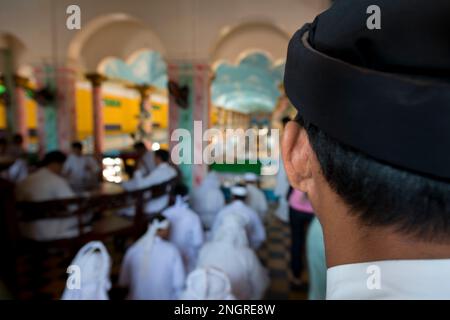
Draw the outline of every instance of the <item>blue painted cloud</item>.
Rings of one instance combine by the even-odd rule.
[[[167,66],[161,55],[157,52],[148,50],[149,51],[142,51],[132,58],[128,63],[118,58],[108,58],[102,65],[102,72],[107,76],[111,78],[125,80],[137,84],[149,84],[161,89],[166,89],[168,80],[167,73]]]
[[[226,63],[220,64],[216,70],[216,76],[212,84],[212,100],[214,105],[228,109],[246,113],[259,112],[271,112],[275,107],[278,99],[280,95],[279,86],[282,81],[284,70],[284,63],[274,66],[268,57],[261,53],[253,53],[243,58],[237,66]]]

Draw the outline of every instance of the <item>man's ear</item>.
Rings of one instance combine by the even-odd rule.
[[[304,130],[298,123],[291,121],[286,126],[283,134],[282,145],[282,155],[286,173],[292,187],[307,193],[311,191],[312,185],[312,151],[305,128]]]

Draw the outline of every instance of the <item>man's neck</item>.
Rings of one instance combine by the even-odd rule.
[[[322,211],[329,214],[320,214],[320,219],[323,227],[327,261],[327,266],[331,267],[339,265],[366,262],[388,260],[409,260],[414,259],[418,260],[429,259],[450,259],[450,242],[445,244],[422,241],[413,236],[402,234],[390,227],[374,227],[364,226],[356,215],[350,213],[347,207],[339,201],[334,201],[327,206],[323,206]]]

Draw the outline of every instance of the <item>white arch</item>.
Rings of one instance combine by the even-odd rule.
[[[229,26],[225,27],[220,34],[218,39],[212,47],[210,51],[210,59],[212,63],[218,60],[226,60],[237,63],[241,60],[243,56],[247,55],[256,51],[261,52],[270,57],[271,62],[272,61],[286,58],[285,57],[288,42],[290,38],[290,34],[269,20],[259,19],[259,20],[243,22],[231,27]]]
[[[69,65],[80,70],[94,71],[98,65],[104,58],[114,56],[126,61],[128,57],[137,51],[147,49],[158,51],[164,56],[166,52],[164,45],[158,36],[151,29],[138,19],[130,15],[122,13],[113,13],[96,17],[85,25],[74,37],[70,43],[68,49],[68,61]],[[100,42],[92,40],[96,37],[102,37],[102,47],[95,47]],[[121,46],[108,46],[108,39],[113,44],[121,43]],[[127,30],[122,34],[117,34],[121,30]]]
[[[13,67],[14,72],[18,72],[21,67],[28,64],[29,56],[29,51],[27,47],[21,39],[13,34],[9,32],[0,32],[0,49],[9,49],[12,55]],[[1,69],[4,66],[0,66]],[[2,70],[0,69],[0,73]]]

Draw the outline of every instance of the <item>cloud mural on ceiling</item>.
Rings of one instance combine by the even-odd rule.
[[[166,89],[168,80],[167,73],[167,66],[159,52],[146,50],[145,51],[141,51],[134,55],[126,62],[118,58],[108,58],[100,65],[100,71],[109,78],[125,80],[137,84],[150,84],[160,89]]]
[[[232,65],[225,62],[220,64],[216,69],[216,76],[212,84],[212,101],[215,106],[246,113],[261,112],[272,112],[276,105],[280,95],[279,86],[282,81],[284,72],[284,64],[273,65],[272,61],[264,53],[252,53],[241,60],[238,65]]]

